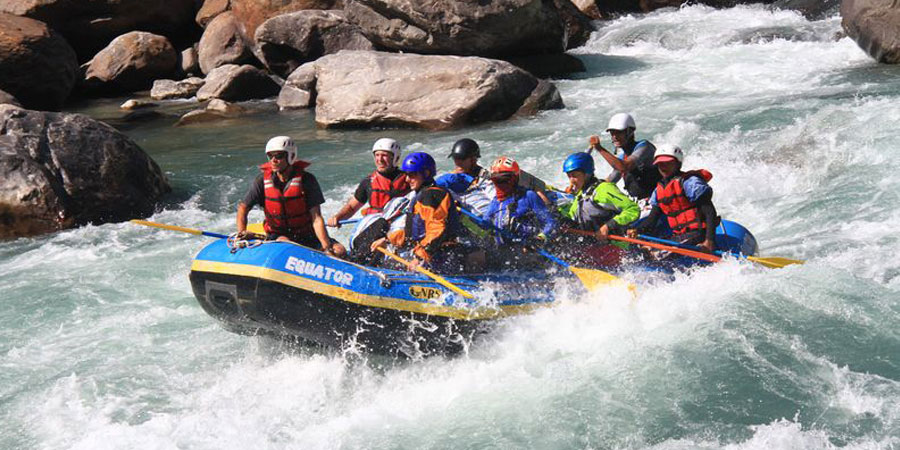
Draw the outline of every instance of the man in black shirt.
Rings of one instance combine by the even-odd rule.
[[[290,241],[337,256],[343,256],[346,252],[345,248],[328,236],[320,209],[324,199],[321,189],[314,175],[304,170],[310,163],[296,159],[296,146],[288,136],[278,136],[269,140],[266,146],[266,152],[269,162],[259,166],[262,172],[253,181],[244,199],[238,204],[237,221],[238,238],[247,237],[247,217],[252,206],[261,205],[265,214],[264,228],[268,239]]]
[[[406,176],[397,167],[401,154],[400,144],[392,138],[381,138],[374,143],[372,150],[376,170],[361,180],[354,194],[335,215],[328,220],[327,225],[331,227],[340,227],[340,221],[351,217],[368,202],[369,206],[363,210],[362,215],[381,213],[387,202],[396,197],[406,195],[410,190]]]

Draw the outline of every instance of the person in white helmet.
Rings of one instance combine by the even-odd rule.
[[[276,136],[269,140],[264,151],[269,161],[259,166],[261,173],[254,179],[244,199],[238,204],[237,215],[237,236],[242,239],[247,237],[247,216],[253,206],[261,205],[265,214],[264,227],[267,239],[294,242],[341,258],[346,252],[345,248],[328,236],[320,209],[324,199],[321,189],[314,175],[304,170],[311,164],[296,158],[296,146],[289,136]]]
[[[650,197],[651,213],[635,228],[626,233],[635,238],[641,232],[652,232],[656,229],[657,219],[664,214],[673,233],[673,239],[685,244],[697,245],[701,249],[708,252],[715,250],[715,229],[718,225],[719,218],[712,202],[713,191],[707,182],[712,178],[712,174],[705,170],[682,171],[684,153],[679,146],[664,144],[657,149],[654,164],[657,168],[661,178]]]
[[[653,165],[653,161],[656,149],[653,144],[646,140],[636,140],[635,133],[636,128],[634,119],[629,113],[618,113],[610,118],[607,129],[610,134],[616,150],[615,154],[607,150],[601,145],[599,136],[594,135],[589,138],[590,150],[596,150],[614,170],[607,176],[606,181],[616,183],[619,179],[624,177],[625,191],[636,200],[643,200],[649,198],[660,178],[659,173]]]
[[[362,179],[353,195],[342,207],[337,213],[328,220],[327,225],[331,227],[340,227],[340,221],[351,217],[368,202],[369,206],[362,211],[362,215],[381,213],[388,202],[394,198],[404,196],[410,192],[409,184],[405,174],[398,167],[402,151],[400,145],[396,140],[388,138],[381,138],[376,141],[372,148],[375,170],[369,175]]]

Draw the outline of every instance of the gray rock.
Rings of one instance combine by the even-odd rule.
[[[24,17],[0,13],[0,88],[14,96],[26,107],[38,109],[59,109],[69,95],[77,79],[78,65],[76,54],[63,37],[49,28],[42,22]]]
[[[280,87],[275,81],[262,71],[250,65],[237,65],[229,64],[217,68],[208,74],[205,84],[199,89],[196,95],[199,101],[205,101],[213,98],[217,98],[229,101],[240,101],[270,97],[279,93]]]
[[[104,94],[114,94],[149,89],[155,79],[169,77],[176,73],[178,55],[166,37],[138,31],[125,34],[116,38],[93,58],[87,68],[84,82],[86,89]]]
[[[335,53],[341,50],[375,50],[374,46],[362,33],[360,29],[346,20],[342,11],[306,10],[277,16],[266,21],[256,30],[254,53],[272,72],[282,77],[286,77],[302,64],[317,59],[323,55]]]
[[[175,126],[183,126],[218,121],[224,119],[237,117],[245,113],[245,109],[237,105],[232,104],[219,99],[214,99],[209,102],[205,108],[193,110],[185,114],[176,122]]]
[[[156,163],[131,139],[107,125],[79,114],[38,112],[0,104],[0,224],[0,239],[41,234],[88,223],[121,221],[152,214],[157,201],[171,189]]]
[[[249,46],[242,35],[232,12],[226,12],[219,15],[209,23],[198,44],[198,54],[200,70],[206,75],[214,69],[226,64],[241,64],[249,61],[253,57]]]
[[[355,51],[342,51],[337,54],[325,56],[314,63],[316,76],[316,123],[324,127],[404,126],[439,130],[490,121],[507,119],[518,111],[540,85],[538,79],[507,62],[476,57],[434,56]],[[545,103],[532,108],[536,110],[557,107],[558,103]],[[552,94],[541,94],[540,99],[552,99]],[[551,85],[543,89],[553,92],[557,89]]]
[[[314,106],[315,99],[316,67],[314,63],[307,63],[295,70],[286,80],[283,86],[276,102],[281,110],[308,108]]]
[[[565,26],[567,39],[565,48],[570,49],[582,46],[588,41],[592,32],[596,30],[592,22],[592,18],[583,12],[570,0],[554,0],[555,5]]]
[[[811,20],[820,20],[838,14],[839,12],[841,0],[777,0],[771,6],[775,8],[780,9],[794,10],[799,12],[807,18]]]
[[[170,80],[167,79],[154,81],[154,83],[150,93],[150,97],[156,100],[183,98],[189,98],[195,96],[197,92],[205,83],[204,79],[196,77],[192,77],[180,81]]]
[[[553,2],[540,0],[499,0],[489,1],[436,0],[425,2],[413,2],[406,0],[348,0],[345,4],[345,12],[349,21],[359,26],[372,42],[387,49],[420,53],[489,56],[505,56],[563,52],[566,48],[566,26]]]
[[[33,18],[43,22],[63,35],[74,48],[78,55],[79,62],[87,61],[101,49],[107,46],[113,38],[128,32],[138,30],[166,36],[173,42],[186,43],[195,40],[199,29],[193,20],[196,9],[195,0],[167,0],[163,1],[133,0],[6,0],[0,2],[0,11]]]
[[[21,107],[21,105],[15,97],[11,95],[4,91],[0,90],[0,104],[8,104]]]
[[[191,76],[199,75],[201,73],[199,65],[199,56],[196,48],[192,46],[187,48],[180,53],[179,63],[180,73],[184,75]]]
[[[855,40],[857,44],[878,62],[892,64],[900,64],[900,3],[896,0],[843,0],[841,6],[842,26],[848,36]]]
[[[143,100],[135,99],[130,99],[120,105],[120,109],[132,111],[131,110],[150,108],[159,106],[155,103]]]

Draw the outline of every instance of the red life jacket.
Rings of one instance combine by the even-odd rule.
[[[376,170],[371,174],[370,178],[371,188],[369,200],[369,206],[362,211],[362,215],[374,214],[382,212],[385,205],[393,198],[405,195],[411,191],[405,174],[399,174],[393,181],[381,174]]]
[[[661,210],[667,217],[668,223],[675,235],[705,229],[706,225],[699,213],[699,208],[690,201],[684,193],[682,181],[692,176],[698,176],[709,182],[713,175],[704,169],[681,173],[673,177],[665,184],[663,179],[659,181],[656,188],[656,200]]]
[[[304,161],[298,161],[293,164],[293,175],[286,183],[283,191],[275,187],[273,177],[277,176],[268,164],[264,164],[259,167],[263,172],[264,194],[264,209],[265,215],[264,228],[267,233],[275,233],[288,236],[302,235],[313,232],[311,215],[308,210],[302,183],[305,168],[310,164]]]

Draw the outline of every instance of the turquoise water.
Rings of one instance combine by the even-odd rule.
[[[897,232],[900,180],[892,161],[900,155],[900,68],[875,65],[850,39],[839,39],[840,18],[811,22],[796,14],[753,7],[725,10],[692,7],[606,23],[577,54],[588,64],[589,73],[557,82],[568,108],[525,119],[442,133],[405,130],[343,131],[316,130],[310,112],[275,113],[272,103],[258,103],[259,114],[213,125],[173,129],[174,116],[127,126],[126,131],[164,168],[175,191],[153,220],[219,232],[232,232],[234,207],[254,175],[266,139],[275,134],[292,134],[326,192],[325,214],[333,213],[371,166],[368,148],[381,135],[398,138],[406,151],[428,150],[442,156],[460,136],[476,137],[487,157],[511,153],[529,170],[561,186],[560,164],[568,152],[586,147],[587,136],[601,131],[612,112],[633,111],[641,137],[680,144],[687,152],[687,167],[710,169],[720,213],[749,227],[761,243],[761,254],[809,260],[806,265],[771,271],[733,261],[678,276],[674,282],[644,284],[636,301],[615,290],[584,297],[562,296],[560,306],[508,321],[461,358],[398,362],[293,347],[267,338],[238,336],[224,331],[196,305],[187,277],[191,258],[204,244],[204,238],[123,224],[90,226],[42,237],[0,243],[0,407],[2,448],[634,448],[691,449],[900,448],[900,243]],[[83,109],[98,118],[116,119],[114,101]]]

